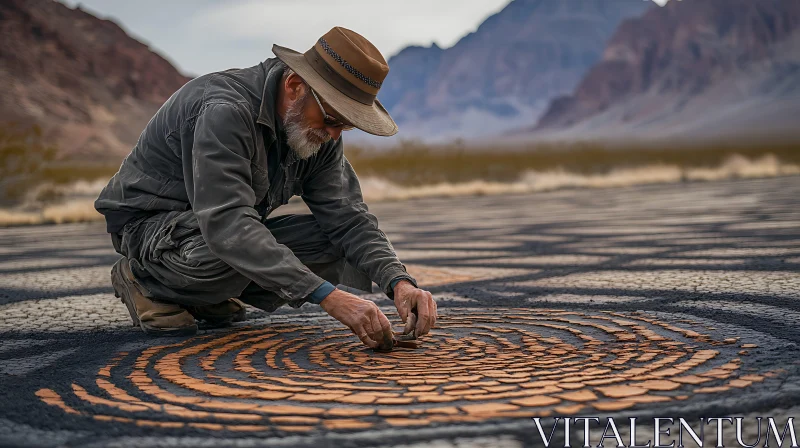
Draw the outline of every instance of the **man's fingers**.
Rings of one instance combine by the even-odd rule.
[[[370,348],[376,348],[379,346],[378,342],[377,342],[372,339],[365,333],[361,334],[359,338],[363,344],[364,344]]]
[[[403,323],[407,323],[408,316],[409,314],[409,310],[410,308],[408,304],[408,301],[404,299],[401,299],[397,305],[398,313]]]
[[[392,329],[391,324],[387,317],[379,310],[378,313],[378,319],[382,332],[384,344],[390,343],[392,341],[393,337]]]
[[[431,327],[433,310],[433,306],[427,296],[423,294],[424,298],[417,301],[418,321],[416,326],[417,332],[417,336],[421,336],[427,334]]]
[[[376,348],[378,345],[378,343],[370,337],[366,329],[361,325],[357,325],[353,330],[354,334],[366,345],[371,348]]]
[[[434,328],[438,319],[438,306],[431,293],[427,292],[428,295],[430,299],[430,303],[431,303],[433,307],[433,311],[432,315],[433,319],[431,324],[431,328]]]
[[[384,314],[376,307],[367,314],[370,318],[370,324],[372,331],[368,337],[376,342],[379,350],[391,350],[393,346],[393,336],[390,323]]]
[[[415,313],[411,313],[408,318],[405,325],[403,332],[403,334],[408,334],[415,330],[417,321],[417,317]]]
[[[422,291],[422,298],[418,299],[417,306],[419,314],[419,320],[417,323],[417,336],[421,336],[429,333],[431,329],[436,323],[436,303],[433,299],[433,294],[427,291]]]
[[[369,326],[370,330],[369,334],[370,338],[380,344],[384,343],[383,331],[381,323],[379,319],[379,314],[383,314],[379,310],[375,309],[375,311],[370,311],[367,315],[369,318]]]

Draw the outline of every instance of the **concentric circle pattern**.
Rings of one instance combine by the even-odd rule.
[[[546,309],[442,309],[438,326],[418,349],[399,349],[389,353],[376,353],[362,346],[351,333],[326,320],[292,321],[196,337],[174,344],[121,353],[97,372],[96,379],[75,381],[69,390],[39,389],[38,398],[69,413],[101,421],[124,422],[142,426],[254,432],[281,431],[346,430],[572,414],[593,410],[611,412],[654,403],[667,403],[752,385],[775,373],[747,374],[744,360],[754,345],[735,339],[716,340],[698,330],[702,324],[684,320],[672,324],[647,313],[601,312],[588,313]]]

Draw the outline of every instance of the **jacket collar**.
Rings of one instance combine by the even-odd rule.
[[[279,60],[276,58],[269,58],[261,64],[266,73],[266,79],[263,89],[260,109],[257,123],[261,124],[269,128],[274,138],[277,130],[275,125],[276,115],[275,111],[278,94],[278,90],[283,71],[282,67],[275,63]]]
[[[285,168],[296,161],[296,154],[289,149],[284,137],[284,133],[282,125],[278,123],[275,111],[280,83],[285,67],[281,64],[276,64],[279,60],[276,58],[266,59],[261,65],[263,69],[267,72],[263,90],[261,104],[257,123],[264,125],[268,128],[272,136],[276,141],[280,140],[277,145],[278,157],[281,167]]]

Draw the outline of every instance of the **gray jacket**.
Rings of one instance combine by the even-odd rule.
[[[306,160],[299,160],[288,146],[275,106],[284,65],[276,59],[269,59],[253,67],[213,73],[193,79],[172,95],[149,122],[132,151],[95,202],[95,208],[106,217],[108,232],[117,233],[131,220],[166,211],[193,210],[208,246],[215,255],[265,289],[273,291],[287,300],[303,299],[325,282],[303,265],[287,247],[278,243],[262,222],[270,213],[296,195],[301,196],[332,243],[341,249],[350,264],[365,273],[392,298],[391,281],[399,277],[410,278],[385,235],[363,201],[357,176],[343,153],[342,139],[326,143],[318,153]]]

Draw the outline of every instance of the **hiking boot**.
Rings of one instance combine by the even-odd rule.
[[[192,315],[180,306],[176,304],[157,302],[146,297],[142,292],[131,271],[128,259],[124,256],[114,264],[111,271],[111,278],[116,297],[119,297],[126,306],[132,319],[134,326],[139,325],[144,332],[151,335],[161,336],[194,335],[197,331],[197,325]]]
[[[237,299],[231,298],[221,303],[201,306],[185,306],[186,309],[195,319],[204,321],[209,324],[215,326],[222,326],[230,324],[234,322],[240,322],[246,320],[246,311],[244,303]]]

